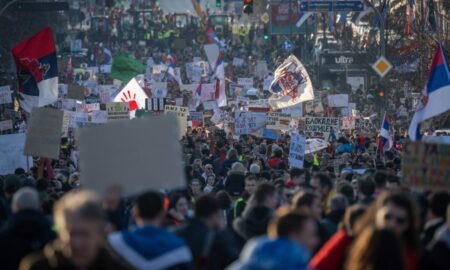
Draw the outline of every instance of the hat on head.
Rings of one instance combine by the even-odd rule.
[[[254,163],[254,164],[251,165],[249,169],[250,173],[257,174],[259,174],[261,169],[259,165]]]

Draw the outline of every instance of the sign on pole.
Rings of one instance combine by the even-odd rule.
[[[339,124],[339,118],[317,117],[305,117],[305,133],[307,138],[320,138],[328,142],[333,136],[332,135],[336,136],[336,135],[339,130],[340,125]]]
[[[300,10],[306,12],[304,11],[313,12],[348,12],[355,11],[355,12],[364,10],[364,4],[360,1],[301,1],[300,6]]]
[[[385,57],[381,56],[372,66],[372,67],[380,77],[384,78],[386,74],[391,70],[393,66],[392,65]]]

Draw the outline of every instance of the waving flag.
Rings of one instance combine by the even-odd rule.
[[[408,0],[407,9],[406,8],[407,16],[407,22],[406,33],[407,35],[411,35],[412,34],[413,26],[415,19],[415,0]]]
[[[424,89],[422,97],[417,106],[416,111],[410,125],[408,132],[409,136],[412,141],[421,139],[420,128],[420,123],[423,121],[444,113],[450,109],[450,74],[447,61],[442,46],[438,45],[430,70],[428,82]]]
[[[171,55],[172,54],[169,54],[166,56],[161,57],[166,64],[168,68],[167,70],[167,74],[169,74],[178,84],[180,87],[182,84],[181,75],[179,71],[180,70],[176,68],[176,57]]]
[[[45,28],[36,34],[22,41],[12,49],[12,54],[16,65],[19,87],[19,92],[23,99],[20,103],[22,108],[27,112],[31,112],[32,107],[41,107],[56,102],[58,98],[58,75],[56,51],[52,32],[50,28]]]
[[[274,74],[274,78],[268,90],[274,94],[269,99],[269,104],[274,110],[289,107],[305,101],[314,100],[314,93],[312,84],[308,74],[302,63],[293,55],[290,55],[276,70]]]
[[[141,109],[145,109],[146,105],[146,100],[148,97],[144,90],[141,87],[135,78],[132,78],[128,83],[116,96],[113,101],[116,102],[129,102],[130,114],[133,119],[136,110]]]
[[[214,75],[216,79],[215,99],[218,105],[218,107],[223,107],[227,105],[227,99],[225,89],[225,76],[223,58],[222,53],[219,53],[219,56],[216,63]]]
[[[380,158],[382,158],[384,153],[385,152],[389,150],[393,147],[393,140],[391,135],[390,134],[390,125],[386,114],[385,113],[381,127],[380,132],[379,144]]]
[[[209,27],[207,30],[207,34],[209,41],[209,43],[215,43],[220,47],[225,47],[225,45],[218,37],[216,33],[212,28],[213,27]]]

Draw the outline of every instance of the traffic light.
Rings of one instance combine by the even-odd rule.
[[[379,91],[381,92],[378,92],[378,96],[381,98],[383,98],[385,94],[383,91]]]
[[[222,0],[216,0],[216,6],[217,8],[221,8],[222,6]]]
[[[251,0],[244,0],[243,3],[244,1],[243,9],[242,7],[243,13],[248,14],[254,13],[253,12],[253,2],[255,1]]]
[[[267,41],[268,39],[269,41],[269,35],[267,26],[265,26],[264,29],[263,35],[263,39]]]

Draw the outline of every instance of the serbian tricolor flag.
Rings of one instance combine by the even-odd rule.
[[[380,158],[382,158],[384,153],[385,152],[391,149],[393,145],[393,140],[391,135],[390,134],[390,125],[387,117],[385,113],[380,131],[379,144]]]
[[[219,53],[219,56],[216,63],[215,70],[216,85],[215,94],[215,99],[217,103],[218,107],[222,107],[227,106],[227,99],[225,89],[225,76],[223,58],[222,53]]]
[[[50,28],[45,28],[36,34],[24,40],[15,46],[12,50],[12,54],[16,65],[19,87],[19,91],[22,97],[21,106],[25,111],[30,112],[33,107],[41,107],[56,102],[58,98],[58,75],[56,51],[52,32]]]
[[[423,91],[421,99],[418,103],[416,110],[408,131],[409,136],[412,141],[421,139],[420,128],[420,123],[426,120],[446,112],[450,109],[450,74],[447,61],[442,46],[438,44],[435,55],[431,67],[428,82]]]
[[[225,47],[225,44],[221,41],[220,40],[217,35],[215,31],[210,27],[207,30],[207,34],[209,41],[209,43],[215,43],[220,47]]]

